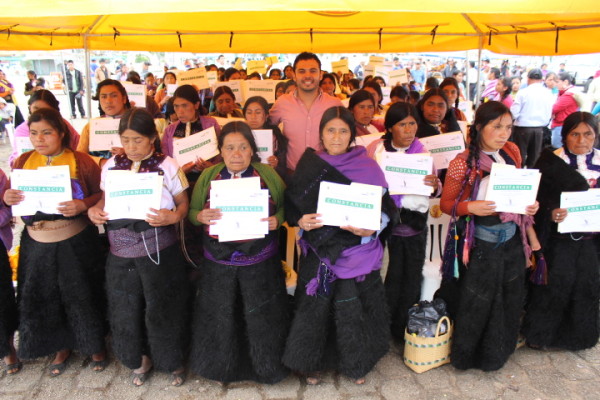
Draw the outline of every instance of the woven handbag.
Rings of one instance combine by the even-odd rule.
[[[453,326],[449,318],[445,316],[438,321],[435,337],[428,337],[414,336],[405,331],[404,364],[417,373],[421,373],[448,363],[450,362],[450,352],[452,340]],[[448,332],[440,335],[440,329],[444,320],[448,328]]]

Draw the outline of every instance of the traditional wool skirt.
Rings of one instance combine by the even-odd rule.
[[[288,372],[281,361],[289,326],[288,303],[284,276],[279,255],[258,263],[244,266],[231,266],[205,259],[203,264],[195,298],[193,323],[192,328],[192,350],[190,362],[192,371],[206,378],[222,382],[230,382],[244,380],[252,380],[264,383],[276,383],[285,378]]]
[[[459,292],[458,309],[454,315],[455,327],[451,352],[452,364],[459,369],[478,368],[487,371],[496,370],[502,367],[515,349],[517,342],[525,292],[524,275],[526,266],[523,248],[518,229],[512,238],[500,244],[477,239],[471,251],[470,262],[459,278]]]
[[[599,265],[595,245],[592,239],[573,240],[568,238],[554,238],[545,252],[548,269],[548,285],[530,285],[528,303],[522,331],[528,343],[540,347],[545,346],[558,347],[570,350],[580,350],[596,346],[599,336],[598,324],[599,320],[598,309],[600,298],[600,282]]]
[[[389,263],[385,280],[385,289],[387,301],[391,316],[391,331],[394,339],[400,342],[404,342],[404,333],[407,323],[409,308],[420,300],[421,292],[423,266],[425,261],[425,251],[428,231],[424,231],[413,236],[391,236],[388,242]]]
[[[91,225],[71,238],[56,243],[42,243],[31,238],[26,229],[22,234],[19,260],[18,281],[19,333],[20,340],[18,354],[20,358],[29,359],[45,356],[64,349],[76,349],[86,356],[103,351],[105,347],[104,340],[106,329],[104,313],[105,308],[103,255],[99,248],[97,229]]]
[[[310,250],[301,260],[297,288],[295,294],[296,310],[286,345],[283,361],[286,366],[293,370],[303,373],[309,373],[330,369],[334,369],[353,379],[364,377],[387,352],[389,348],[389,317],[386,304],[384,287],[379,270],[369,273],[361,283],[353,279],[338,279],[330,283],[330,295],[319,295],[311,296],[306,294],[306,286],[310,280],[316,276],[319,265],[319,258]]]
[[[186,347],[188,339],[188,314],[189,284],[186,272],[186,264],[176,237],[174,228],[171,226],[145,231],[145,241],[150,255],[146,254],[141,242],[137,242],[141,235],[124,229],[117,232],[109,232],[111,249],[106,266],[106,283],[113,348],[116,356],[126,367],[133,369],[140,368],[143,354],[152,358],[154,369],[167,372],[173,372],[184,365]],[[160,251],[156,252],[155,237],[158,233]],[[156,261],[160,258],[160,264],[155,264],[152,259]],[[130,239],[132,246],[126,246]]]
[[[4,357],[9,354],[10,349],[9,342],[17,327],[18,322],[17,317],[17,310],[14,290],[12,280],[12,271],[10,267],[7,252],[1,240],[0,241],[0,357]]]

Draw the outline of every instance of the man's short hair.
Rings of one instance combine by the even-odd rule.
[[[296,66],[299,61],[310,60],[315,60],[318,64],[320,70],[321,68],[321,64],[320,60],[317,55],[311,52],[303,52],[299,54],[298,54],[294,61],[293,66],[294,71],[296,70]]]

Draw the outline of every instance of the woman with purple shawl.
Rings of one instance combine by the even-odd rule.
[[[400,223],[394,227],[388,240],[389,258],[389,264],[385,280],[386,297],[391,316],[391,329],[392,335],[397,342],[403,343],[409,308],[420,300],[421,293],[422,273],[424,263],[427,240],[427,232],[426,225],[429,206],[429,197],[421,195],[406,195],[392,194],[391,197],[400,212]],[[400,102],[394,104],[388,109],[385,119],[385,136],[369,145],[366,153],[380,164],[385,152],[396,152],[409,154],[426,153],[427,151],[421,142],[415,137],[420,119],[417,109],[409,103]],[[441,182],[435,173],[424,177],[424,183],[441,191]]]
[[[356,135],[355,121],[350,111],[342,107],[332,107],[323,114],[319,129],[323,152],[308,148],[302,156],[286,193],[286,216],[289,224],[302,228],[300,244],[302,251],[297,289],[295,295],[296,311],[283,358],[284,365],[306,375],[306,383],[314,385],[320,382],[320,371],[333,368],[362,385],[365,376],[389,349],[389,319],[385,304],[385,294],[379,271],[383,254],[383,246],[378,237],[379,232],[348,226],[342,227],[324,226],[316,213],[320,182],[325,181],[346,184],[354,182],[388,187],[383,174],[375,161],[369,158],[363,146],[350,147]],[[391,218],[396,218],[396,210],[385,189],[382,204],[382,230]]]

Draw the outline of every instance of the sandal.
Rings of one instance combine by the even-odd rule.
[[[68,363],[68,356],[62,363],[58,364],[52,364],[48,367],[50,374],[51,377],[57,377],[64,373]]]
[[[109,361],[107,357],[106,357],[102,360],[96,361],[92,359],[90,363],[91,369],[95,372],[101,372],[105,370],[109,363]]]
[[[320,372],[314,372],[316,373],[311,373],[306,376],[306,384],[309,385],[318,385],[321,381],[321,376]]]
[[[149,377],[152,371],[153,367],[150,367],[146,372],[140,373],[132,372],[132,383],[134,386],[139,387],[143,385]]]
[[[172,386],[177,387],[182,386],[185,381],[185,371],[180,371],[182,372],[173,372],[171,375],[172,379],[171,384]]]
[[[17,361],[16,363],[6,365],[6,371],[7,375],[14,375],[21,371],[23,366],[23,365],[21,361]]]

